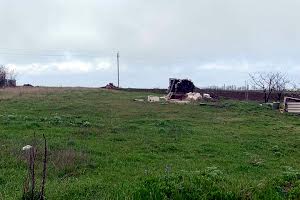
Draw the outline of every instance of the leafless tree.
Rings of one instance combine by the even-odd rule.
[[[0,65],[0,87],[5,87],[7,85],[7,81],[10,80],[16,80],[16,77],[17,75],[14,69],[10,69],[6,66],[4,65]]]
[[[299,86],[295,83],[291,83],[292,87],[292,90],[296,92],[299,92],[300,90],[298,87]]]
[[[17,74],[15,70],[13,69],[8,69],[7,72],[7,78],[11,80],[16,80]]]
[[[277,95],[277,101],[280,101],[284,95],[287,89],[288,84],[292,83],[291,82],[288,78],[286,74],[280,73],[279,72],[275,74],[275,88],[274,88]]]
[[[0,87],[4,87],[6,83],[7,75],[7,69],[4,65],[0,65]]]
[[[249,74],[253,87],[263,91],[264,93],[264,100],[266,104],[269,100],[271,95],[275,88],[276,83],[275,78],[276,80],[276,76],[274,73],[256,72],[257,73]]]
[[[278,95],[276,99],[280,101],[287,89],[287,85],[291,83],[286,74],[279,72],[271,72],[267,73],[263,72],[255,72],[257,73],[249,74],[249,75],[251,79],[253,89],[254,88],[256,88],[263,91],[264,93],[264,99],[265,103],[269,102],[270,98],[273,93]]]

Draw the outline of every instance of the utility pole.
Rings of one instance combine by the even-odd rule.
[[[119,59],[120,55],[119,57],[119,52],[117,52],[117,63],[118,77],[118,89],[120,86],[120,82],[119,84],[120,79],[119,68]]]

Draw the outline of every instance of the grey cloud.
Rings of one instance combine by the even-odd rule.
[[[33,0],[24,1],[12,0],[0,0],[0,25],[1,29],[0,38],[0,63],[24,66],[38,63],[45,66],[54,63],[65,63],[71,59],[85,63],[91,62],[95,59],[110,59],[111,66],[115,65],[115,53],[119,50],[121,54],[121,65],[127,68],[122,72],[124,86],[148,87],[165,86],[169,76],[187,76],[193,78],[200,85],[231,83],[242,84],[247,77],[247,73],[253,71],[264,71],[276,69],[286,71],[290,69],[292,76],[299,71],[300,29],[298,25],[300,2],[296,0],[260,0],[229,0],[225,1],[215,0],[192,0],[188,1],[178,0],[171,1],[115,0],[104,1],[92,0],[53,0],[49,1]],[[110,80],[114,80],[115,73],[98,71],[87,75],[91,84],[79,79],[74,75],[61,74],[60,79],[69,81],[58,83],[64,85],[99,85]],[[38,78],[32,74],[22,75],[21,82],[37,82],[37,84],[55,84],[56,78],[51,77],[47,70]],[[70,54],[71,56],[42,56],[38,54]],[[11,55],[25,52],[31,56]],[[148,77],[157,77],[153,81]],[[37,81],[39,78],[46,81]]]

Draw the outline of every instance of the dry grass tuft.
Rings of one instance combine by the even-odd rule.
[[[17,87],[15,88],[6,88],[0,89],[0,100],[10,99],[23,96],[23,95],[27,95],[44,94],[55,93],[66,90],[62,88],[56,88],[38,87]]]
[[[92,88],[72,87],[27,87],[19,86],[21,87],[9,88],[0,88],[0,100],[10,99],[25,96],[40,95],[44,95],[61,93],[72,90],[80,90],[84,89],[95,90],[100,90],[97,88]]]
[[[52,152],[50,156],[51,163],[54,167],[56,171],[58,171],[61,175],[59,176],[71,176],[76,174],[76,170],[77,166],[84,164],[88,162],[88,155],[81,152],[78,152],[72,149],[68,149],[64,150],[61,150]]]

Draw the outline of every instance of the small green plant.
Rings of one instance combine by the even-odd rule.
[[[55,116],[51,119],[50,124],[59,125],[57,124],[62,124],[63,122],[62,118],[61,117],[56,115],[57,116]]]
[[[90,127],[91,125],[91,123],[87,121],[84,121],[82,124],[82,126],[86,127]]]
[[[272,151],[274,155],[280,157],[278,156],[282,156],[282,153],[278,145],[276,145],[272,147]]]

